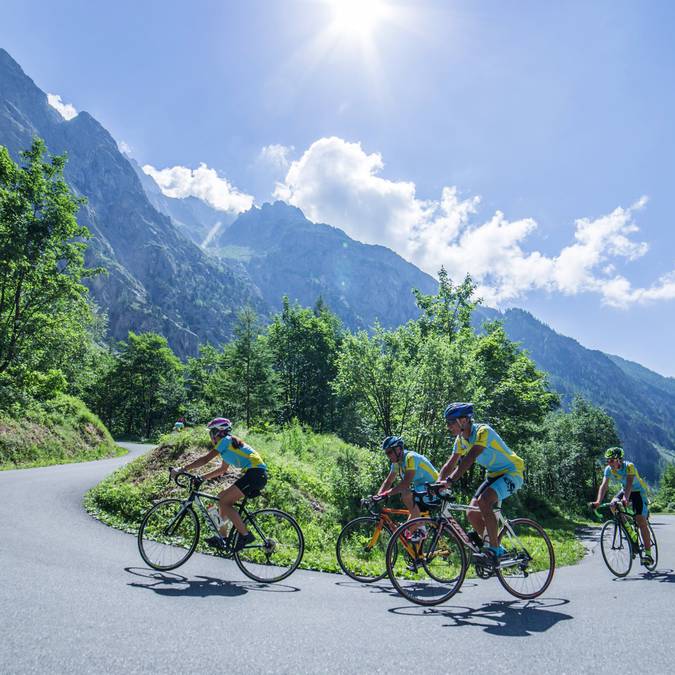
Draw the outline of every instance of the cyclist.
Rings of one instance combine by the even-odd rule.
[[[222,461],[221,466],[201,477],[205,480],[214,479],[227,473],[231,465],[243,470],[243,474],[231,485],[219,493],[219,512],[223,523],[220,527],[220,534],[206,539],[207,544],[220,549],[225,548],[224,533],[225,522],[229,519],[240,535],[235,543],[234,552],[238,551],[253,541],[255,537],[248,529],[233,505],[245,497],[252,498],[258,496],[266,485],[268,479],[266,466],[258,452],[253,449],[242,440],[231,434],[232,424],[228,418],[215,418],[208,423],[207,427],[209,431],[213,449],[181,469],[171,469],[172,476],[181,470],[189,472],[207,464],[220,455]]]
[[[438,477],[438,472],[428,458],[418,453],[405,449],[403,437],[397,436],[387,436],[381,446],[391,463],[390,471],[379,490],[375,498],[385,498],[399,493],[403,502],[409,512],[409,520],[420,516],[420,506],[426,506],[424,499],[426,492],[425,483],[435,482]],[[414,530],[409,539],[414,542],[421,541],[426,536],[425,527]],[[400,482],[397,486],[392,488],[393,483],[398,478]]]
[[[648,566],[653,564],[650,534],[647,521],[649,514],[648,504],[647,487],[633,463],[624,460],[624,450],[619,447],[611,447],[604,452],[607,463],[602,482],[599,487],[596,501],[591,504],[596,509],[606,494],[609,483],[612,478],[621,482],[623,487],[612,500],[612,512],[616,511],[614,504],[621,501],[626,508],[628,500],[630,500],[635,514],[635,519],[641,532],[645,548],[644,553],[641,558],[641,564]]]
[[[523,484],[524,461],[512,451],[498,434],[489,425],[473,422],[473,404],[457,402],[448,404],[444,412],[448,430],[455,437],[452,454],[441,470],[439,481],[446,481],[448,485],[458,480],[475,462],[486,468],[486,477],[475,493],[469,506],[478,507],[479,511],[468,511],[467,516],[476,533],[470,533],[473,542],[482,544],[480,533],[487,531],[489,543],[485,550],[491,555],[496,562],[507,553],[499,543],[497,528],[497,519],[493,510],[495,505],[516,492]]]

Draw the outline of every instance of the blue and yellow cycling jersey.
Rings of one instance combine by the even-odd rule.
[[[430,482],[435,482],[438,478],[438,472],[428,458],[423,455],[412,451],[405,450],[401,463],[392,463],[391,468],[391,473],[397,473],[402,481],[406,472],[411,470],[415,471],[411,487],[415,490],[423,488],[425,483]]]
[[[217,446],[216,449],[220,454],[224,462],[245,470],[252,468],[259,468],[266,469],[267,467],[258,452],[244,443],[242,447],[235,447],[232,437],[228,435],[221,440]]]
[[[468,440],[462,436],[456,437],[453,447],[453,453],[461,457],[467,454],[470,449],[476,445],[484,448],[475,461],[487,469],[487,477],[491,478],[508,474],[515,474],[523,478],[524,461],[510,449],[500,436],[487,424],[473,423]]]
[[[646,494],[647,490],[647,486],[639,474],[633,462],[623,461],[621,468],[617,471],[610,466],[606,466],[604,473],[604,478],[613,478],[621,483],[625,489],[627,481],[628,476],[634,476],[631,490]]]

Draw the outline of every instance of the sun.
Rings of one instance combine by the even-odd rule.
[[[332,20],[329,30],[333,33],[345,37],[352,37],[360,39],[371,39],[381,23],[389,18],[392,12],[391,6],[384,0],[328,0],[332,14]]]

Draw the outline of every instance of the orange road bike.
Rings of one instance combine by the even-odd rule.
[[[336,551],[337,560],[344,573],[356,581],[370,583],[378,581],[387,576],[386,561],[386,550],[391,536],[400,524],[400,517],[406,518],[410,515],[408,509],[383,507],[378,511],[377,504],[383,503],[384,499],[376,499],[372,496],[361,500],[361,506],[368,509],[370,515],[357,517],[346,524],[338,536]],[[408,549],[409,555],[414,555],[414,545],[406,540],[402,542],[401,546]],[[393,518],[398,517],[398,521]]]
[[[406,599],[421,605],[435,605],[446,601],[459,591],[467,573],[469,566],[473,565],[476,576],[485,579],[495,576],[508,592],[521,599],[534,599],[544,592],[553,578],[555,563],[554,549],[547,534],[539,524],[528,518],[506,519],[499,506],[494,510],[498,521],[499,541],[508,554],[497,561],[473,541],[455,518],[452,512],[468,512],[479,508],[451,502],[452,496],[443,483],[428,484],[429,493],[439,496],[444,504],[436,515],[411,520],[403,524],[391,535],[386,552],[387,571],[394,586]],[[422,529],[426,535],[423,541],[415,545],[411,554],[406,531],[413,528]]]

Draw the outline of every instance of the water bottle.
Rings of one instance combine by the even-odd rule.
[[[222,520],[220,516],[219,511],[217,504],[213,504],[207,508],[207,512],[218,530],[222,524]]]

